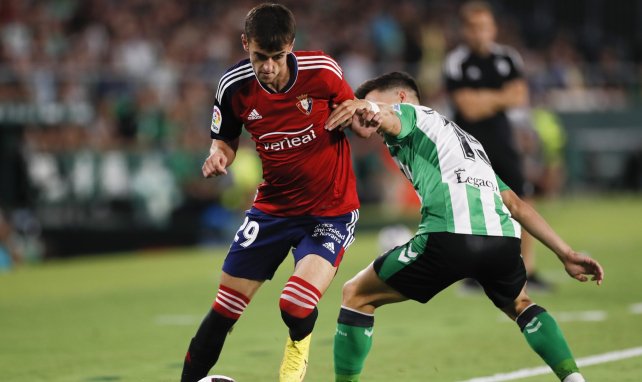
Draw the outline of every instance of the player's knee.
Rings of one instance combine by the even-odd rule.
[[[523,332],[527,325],[532,322],[533,319],[542,313],[546,312],[546,309],[538,305],[533,303],[524,309],[520,312],[515,320],[521,331]]]
[[[212,307],[214,311],[223,316],[230,319],[237,320],[241,315],[251,300],[243,294],[231,288],[221,285],[220,286],[217,295]]]
[[[365,293],[363,291],[363,283],[360,278],[355,277],[344,284],[342,291],[342,305],[354,309],[361,310],[364,306],[372,304],[374,299],[374,295]]]
[[[342,290],[342,304],[348,306],[354,304],[358,298],[358,283],[354,278],[344,283]]]
[[[296,276],[292,276],[285,285],[279,300],[279,306],[282,312],[286,313],[290,316],[297,318],[304,318],[310,315],[315,310],[321,295],[320,291],[314,286],[302,279]]]
[[[522,293],[519,297],[514,300],[512,304],[502,309],[510,318],[514,320],[519,316],[527,309],[535,304],[526,294]]]

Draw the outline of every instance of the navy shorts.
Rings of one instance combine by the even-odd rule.
[[[291,248],[294,256],[295,264],[308,254],[315,254],[322,257],[335,267],[340,264],[344,252],[354,240],[354,231],[359,215],[358,210],[342,215],[330,217],[310,216],[280,217],[267,214],[253,207],[246,212],[245,220],[237,232],[223,265],[223,271],[235,277],[257,280],[271,279],[279,266],[288,254]]]

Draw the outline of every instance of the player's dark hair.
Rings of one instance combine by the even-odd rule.
[[[251,9],[246,16],[245,23],[244,32],[248,42],[253,40],[257,43],[259,47],[267,51],[277,51],[282,49],[284,45],[290,44],[294,41],[296,25],[294,17],[291,11],[286,7],[280,4],[268,3],[263,3]]]
[[[402,88],[414,91],[419,101],[421,101],[420,91],[414,78],[405,72],[390,72],[365,82],[355,91],[355,96],[360,99],[365,98],[367,94],[375,90],[384,91],[395,88]]]

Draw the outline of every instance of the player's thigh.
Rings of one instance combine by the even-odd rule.
[[[313,254],[309,254],[297,262],[293,275],[303,279],[314,286],[322,295],[326,291],[333,279],[337,271],[337,267],[333,266],[329,261],[320,256]]]
[[[524,287],[526,282],[526,272],[523,260],[520,254],[521,251],[520,246],[521,242],[518,238],[502,237],[495,237],[488,236],[484,237],[478,237],[482,242],[481,246],[482,250],[474,256],[476,257],[471,261],[478,263],[472,275],[482,286],[486,294],[497,307],[501,309],[514,304]]]
[[[351,279],[344,284],[342,294],[342,305],[349,308],[357,310],[364,313],[373,313],[375,308],[384,305],[408,300],[405,296],[382,281],[377,274],[372,263],[361,271]]]
[[[254,280],[245,278],[241,278],[232,276],[225,272],[222,272],[220,280],[220,284],[236,291],[251,299],[263,283],[265,281],[259,280]]]
[[[373,264],[374,269],[379,278],[388,285],[406,297],[424,303],[455,282],[461,279],[463,274],[453,256],[452,245],[457,244],[452,234],[444,233],[429,233],[415,236],[406,244],[394,248],[377,258]]]
[[[223,271],[229,275],[234,277],[261,281],[272,278],[276,270],[287,255],[291,247],[291,236],[290,221],[286,218],[270,216],[254,208],[246,212],[246,216],[235,236],[223,265]]]
[[[322,293],[327,289],[336,274],[337,269],[347,248],[354,242],[354,231],[359,214],[357,209],[350,213],[338,216],[326,217],[310,217],[298,219],[298,229],[297,242],[293,251],[295,262],[295,268],[294,275],[300,277],[314,286]]]

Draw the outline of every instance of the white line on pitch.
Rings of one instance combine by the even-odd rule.
[[[559,322],[587,321],[604,321],[607,317],[607,313],[604,311],[594,310],[596,311],[567,312],[554,312],[553,315],[555,319]]]
[[[557,312],[553,311],[552,314],[556,321],[561,322],[578,322],[576,321],[593,322],[602,321],[606,320],[608,315],[607,312],[599,310],[594,310],[592,311],[562,312]],[[502,314],[503,315],[498,315],[498,320],[502,322],[512,322],[508,317]],[[640,307],[642,314],[642,303]]]
[[[634,314],[642,314],[642,303],[635,303],[637,304],[632,304],[630,307],[630,312]]]
[[[610,352],[592,356],[585,357],[577,359],[577,363],[580,367],[604,363],[616,361],[635,357],[642,356],[642,347],[637,347],[623,350]],[[537,367],[535,368],[523,369],[507,373],[501,373],[490,376],[474,378],[462,382],[493,382],[510,381],[545,374],[552,373],[551,369],[547,367]]]
[[[154,321],[158,325],[164,325],[187,326],[197,324],[202,318],[201,316],[191,315],[186,314],[182,315],[160,315],[156,317]]]

